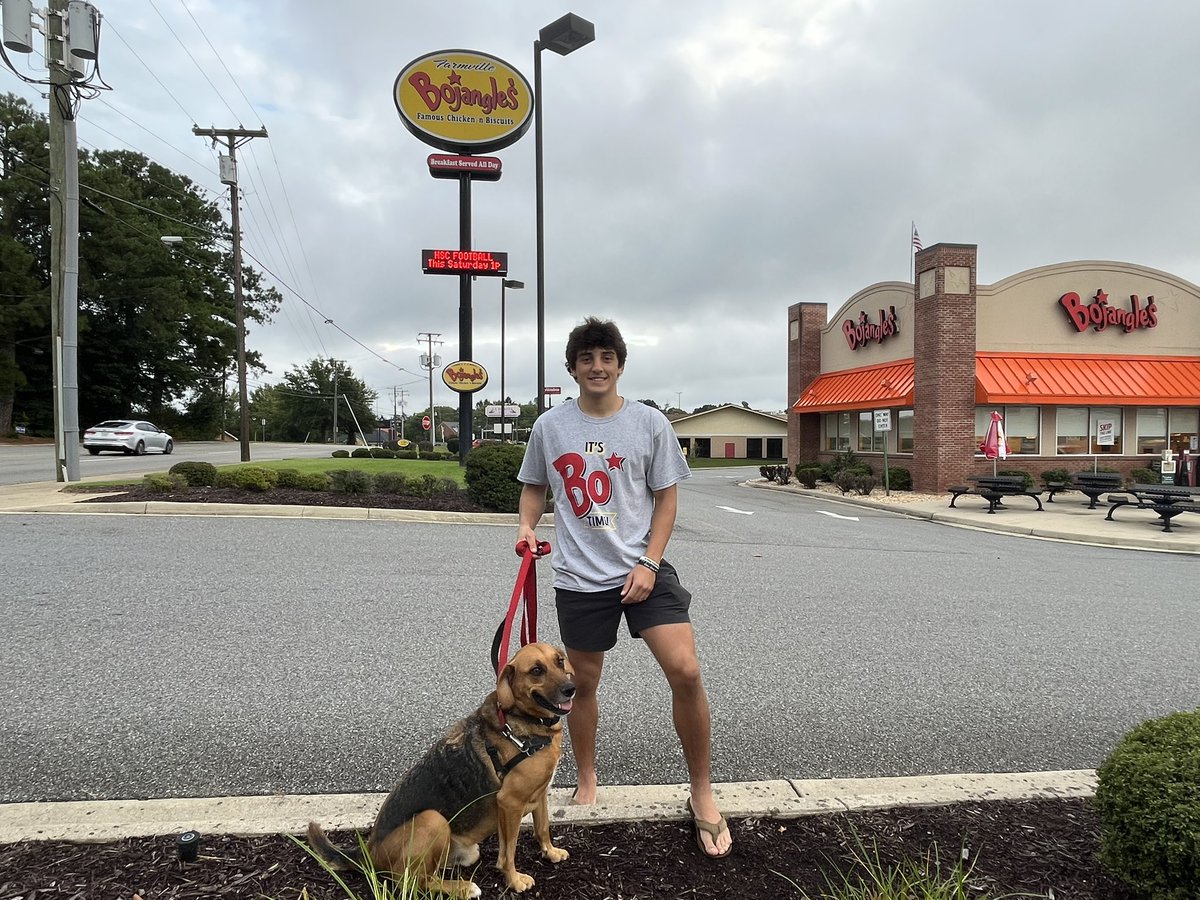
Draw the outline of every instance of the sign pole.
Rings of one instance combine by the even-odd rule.
[[[459,347],[459,360],[473,361],[472,322],[472,276],[464,271],[460,276]],[[459,394],[459,442],[458,453],[460,466],[465,466],[472,439],[472,393],[464,392]],[[459,175],[460,191],[460,250],[467,251],[471,250],[471,176],[464,172]]]
[[[874,430],[884,433],[884,445],[883,455],[885,495],[890,496],[890,486],[888,456],[888,445],[890,437],[891,425],[890,409],[886,410],[877,410],[873,411],[874,423]]]

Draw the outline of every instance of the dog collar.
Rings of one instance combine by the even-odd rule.
[[[521,712],[511,711],[504,713],[502,710],[500,715],[519,719],[535,723],[543,727],[552,727],[559,723],[561,716],[543,717],[532,716]]]
[[[485,746],[498,777],[502,781],[509,772],[526,759],[549,746],[552,742],[552,738],[542,737],[532,737],[524,741],[520,740],[505,723],[500,731],[501,735],[513,744],[518,750],[517,754],[506,764],[502,762],[498,748],[489,741],[485,741]],[[523,718],[532,718],[519,714],[513,714]]]

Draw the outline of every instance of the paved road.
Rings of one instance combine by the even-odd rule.
[[[368,521],[0,515],[0,615],[7,643],[0,655],[0,801],[383,790],[450,721],[479,703],[491,672],[486,652],[516,575],[512,528]],[[1051,543],[977,532],[779,493],[738,488],[728,471],[706,470],[685,483],[680,520],[669,553],[695,592],[694,612],[715,720],[715,777],[721,782],[786,777],[865,776],[1095,767],[1129,726],[1145,718],[1195,706],[1200,689],[1195,643],[1200,624],[1192,558]],[[684,780],[684,766],[670,725],[668,692],[644,647],[623,637],[605,667],[600,766],[611,783],[672,783]],[[546,565],[542,564],[542,637],[556,640]],[[573,779],[568,754],[557,781]]]
[[[240,462],[240,445],[236,442],[213,442],[177,442],[174,455],[150,454],[140,457],[106,452],[94,457],[82,452],[80,460],[80,476],[83,481],[100,476],[141,474],[166,470],[180,460],[206,461],[218,466]],[[21,445],[0,445],[0,484],[15,484],[56,480],[53,444]],[[292,444],[268,442],[251,443],[251,460],[322,456],[330,455],[335,446],[322,444]]]

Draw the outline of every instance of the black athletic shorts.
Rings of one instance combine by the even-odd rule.
[[[659,625],[689,622],[690,592],[682,587],[675,568],[663,559],[651,594],[642,603],[622,604],[620,587],[598,592],[583,592],[556,588],[556,607],[561,639],[566,648],[588,652],[604,652],[615,646],[620,618],[624,615],[630,635],[637,639],[643,630]]]

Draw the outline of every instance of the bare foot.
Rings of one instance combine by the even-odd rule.
[[[570,800],[570,805],[591,805],[595,804],[597,797],[597,782],[593,775],[591,778],[580,778]]]

